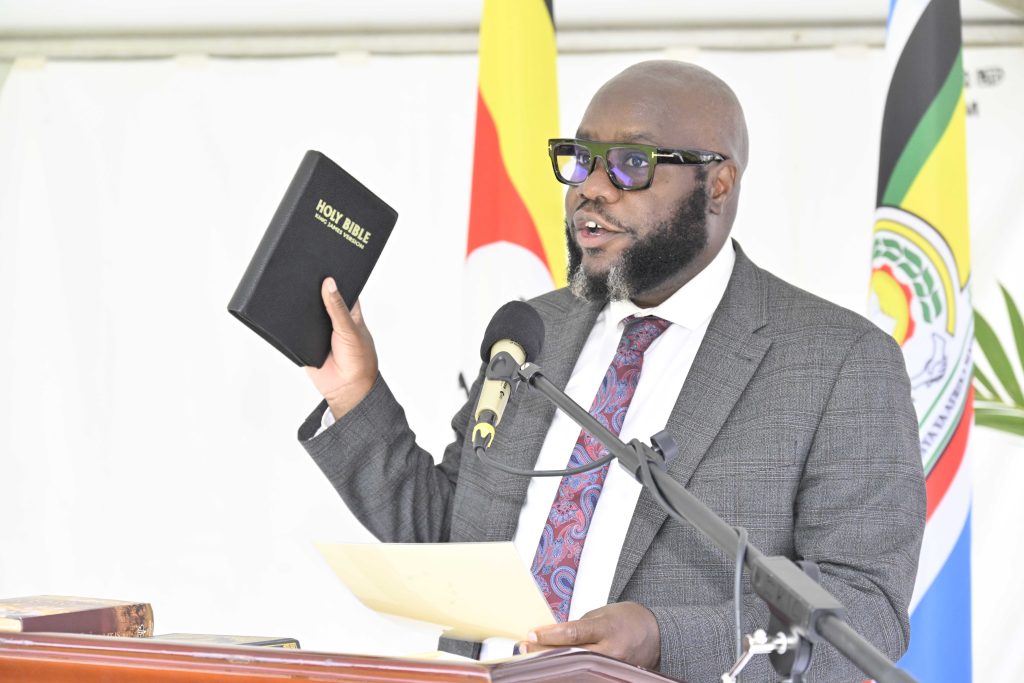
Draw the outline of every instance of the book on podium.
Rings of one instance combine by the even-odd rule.
[[[186,680],[190,683],[234,683],[245,680],[257,680],[262,683],[327,682],[403,681],[484,682],[519,683],[529,681],[547,683],[574,681],[601,683],[669,683],[671,679],[617,660],[584,650],[562,649],[491,662],[430,660],[318,652],[294,649],[195,644],[132,638],[117,638],[68,634],[0,633],[0,681],[44,681],[48,683],[166,683]]]
[[[132,637],[147,637],[153,634],[153,611],[150,603],[82,597],[49,595],[36,595],[24,597],[0,599],[0,632],[60,632]]]

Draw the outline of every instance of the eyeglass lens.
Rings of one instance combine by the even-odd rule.
[[[622,147],[613,147],[608,150],[605,163],[615,184],[622,188],[631,188],[641,186],[648,182],[650,171],[650,159],[647,153],[641,150]],[[556,164],[562,180],[570,184],[579,184],[586,180],[596,162],[589,148],[580,144],[561,144],[554,147]]]

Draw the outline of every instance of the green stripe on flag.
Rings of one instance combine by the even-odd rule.
[[[876,202],[881,205],[897,163],[911,137],[947,80],[951,69],[961,50],[961,37],[959,0],[929,0],[904,45],[887,44],[887,51],[899,49],[899,56],[889,84],[884,110],[879,152],[879,169],[876,194]]]
[[[957,57],[944,83],[917,126],[900,156],[893,171],[881,203],[887,206],[899,206],[907,193],[917,175],[945,133],[954,114],[962,92],[963,74],[961,52]]]
[[[932,451],[932,455],[929,459],[923,466],[926,478],[930,473],[936,464],[938,460],[945,452],[954,434],[959,427],[961,422],[964,418],[964,412],[966,408],[966,401],[962,401],[959,406],[955,418],[949,422],[949,426],[941,440]]]

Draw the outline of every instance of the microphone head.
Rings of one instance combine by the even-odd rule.
[[[506,303],[495,313],[487,327],[481,346],[481,359],[486,363],[490,361],[490,350],[495,342],[505,339],[510,340],[518,344],[524,349],[527,359],[536,359],[543,345],[544,331],[543,322],[534,308],[525,302],[516,300]]]

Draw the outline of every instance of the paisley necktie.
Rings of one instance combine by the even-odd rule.
[[[577,570],[589,527],[609,468],[609,463],[600,468],[585,473],[563,477],[543,530],[531,570],[540,590],[547,600],[555,617],[564,622],[568,617]],[[605,374],[590,411],[593,416],[613,433],[618,435],[640,377],[644,354],[652,342],[671,324],[667,321],[653,316],[638,318],[630,315],[624,321],[625,327],[613,360]],[[607,454],[605,447],[587,432],[581,430],[567,468],[575,468],[597,460]]]

